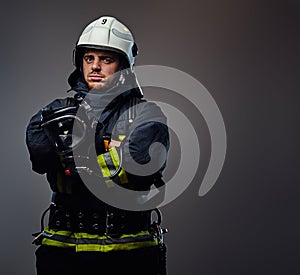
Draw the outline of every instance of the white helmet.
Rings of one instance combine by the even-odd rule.
[[[127,64],[126,65],[132,69],[135,61],[135,57],[138,51],[132,34],[128,28],[122,23],[115,18],[110,16],[104,16],[97,19],[85,27],[79,38],[74,50],[73,59],[74,65],[78,67],[79,63],[80,54],[78,49],[83,48],[94,48],[114,51],[123,54],[126,58]]]

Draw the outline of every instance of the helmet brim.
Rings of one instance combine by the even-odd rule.
[[[76,54],[75,52],[75,64],[76,66],[80,64],[80,62],[78,63],[79,60],[76,59],[81,58],[85,50],[92,49],[107,51],[113,52],[119,54],[121,58],[120,59],[125,61],[125,67],[122,69],[129,68],[130,66],[130,61],[129,61],[126,53],[121,50],[107,46],[99,45],[93,45],[84,44],[80,45],[77,45],[75,51],[79,51],[83,50],[80,54]],[[123,61],[122,63],[124,63]]]

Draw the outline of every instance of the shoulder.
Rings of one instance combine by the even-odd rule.
[[[155,121],[165,123],[166,119],[166,117],[161,108],[157,103],[152,101],[148,101],[147,99],[138,99],[136,111],[137,116],[143,119],[147,119],[145,120],[151,119],[155,119]]]
[[[47,110],[51,111],[52,110],[58,109],[63,107],[76,106],[77,104],[77,103],[74,97],[66,97],[64,98],[59,98],[55,99],[42,108],[38,111],[38,114],[42,113],[42,111]]]
[[[58,98],[54,100],[45,106],[44,108],[50,107],[55,108],[66,106],[74,106],[76,103],[76,99],[75,101],[74,97],[66,97],[64,98]]]
[[[37,111],[30,119],[29,123],[39,123],[41,119],[41,114],[43,110],[48,109],[54,109],[59,108],[65,106],[74,106],[75,104],[75,99],[72,97],[67,97],[63,98],[59,98],[55,99]]]

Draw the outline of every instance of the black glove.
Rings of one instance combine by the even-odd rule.
[[[41,127],[43,127],[50,141],[53,146],[56,153],[60,155],[64,155],[71,152],[73,148],[79,145],[84,138],[86,130],[86,126],[85,122],[76,116],[77,106],[67,106],[69,107],[50,108],[46,108],[42,110],[42,114]]]

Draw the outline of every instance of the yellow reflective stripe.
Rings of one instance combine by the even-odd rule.
[[[120,164],[120,162],[119,158],[118,153],[115,147],[111,147],[113,148],[110,148],[109,152],[113,163],[116,168],[118,168]]]
[[[131,234],[123,234],[118,238],[113,238],[108,235],[103,235],[93,234],[82,232],[75,232],[63,230],[55,230],[51,229],[48,227],[46,227],[43,232],[43,236],[46,237],[50,237],[54,235],[64,236],[64,237],[80,239],[95,239],[102,240],[107,239],[114,240],[118,241],[127,238],[131,238],[145,236],[151,236],[151,235],[148,230],[146,230]]]
[[[115,147],[112,147],[110,151],[109,150],[111,157],[111,158],[116,168],[118,168],[120,164],[120,161],[118,153]],[[128,181],[125,170],[124,171],[123,167],[118,175],[119,178],[121,183],[128,183]]]
[[[96,244],[80,244],[76,246],[76,250],[77,252],[84,251],[93,251],[106,252],[120,250],[129,250],[146,247],[159,245],[157,244],[159,243],[155,240],[151,241],[143,242],[135,242],[123,244],[100,245]]]
[[[74,236],[72,232],[68,231],[57,231],[51,230],[47,227],[42,233],[43,239],[42,238],[42,243],[43,245],[47,245],[59,247],[75,247],[76,245],[76,240],[72,237]]]
[[[118,138],[121,142],[122,141],[126,138],[126,135],[119,135]]]
[[[101,169],[102,173],[104,177],[108,177],[110,176],[110,172],[107,166],[104,158],[104,154],[100,154],[102,155],[98,155],[97,158],[98,163]]]
[[[47,229],[50,234],[61,232],[61,235],[69,236],[77,237],[75,238],[82,239],[92,239],[105,240],[109,240],[113,241],[118,242],[122,241],[122,239],[132,238],[139,237],[147,236],[151,236],[152,235],[148,232],[150,231],[142,231],[132,234],[123,234],[118,238],[113,238],[108,235],[103,235],[91,234],[83,232],[72,232],[70,236],[70,232],[71,231],[57,231]]]
[[[76,244],[72,244],[58,241],[46,238],[43,238],[42,240],[42,244],[45,245],[60,247],[65,248],[72,247],[76,247]]]
[[[112,156],[109,151],[108,153],[103,154],[105,162],[106,162],[106,165],[110,172],[110,174],[111,176],[115,174],[117,170],[118,165],[115,164],[112,159]]]
[[[111,175],[109,168],[107,167],[105,159],[104,154],[102,154],[97,156],[97,160],[103,176],[104,177],[108,179],[105,179],[106,186],[109,188],[113,187],[115,183],[110,179],[109,178],[110,174]]]
[[[119,238],[113,238],[109,236],[105,235],[97,235],[80,232],[60,231],[56,231],[46,228],[41,235],[43,235],[42,244],[47,245],[59,247],[76,247],[76,251],[97,251],[106,252],[114,250],[128,250],[145,247],[154,246],[158,245],[158,240],[153,238],[149,231],[142,231],[135,234],[124,234]]]
[[[113,147],[109,149],[109,156],[108,153],[102,154],[97,156],[97,160],[102,172],[103,177],[110,177],[113,173],[112,169],[108,168],[114,166],[113,169],[117,170],[120,164],[120,160],[118,154],[118,153],[115,147]],[[128,182],[128,179],[125,171],[122,167],[118,175],[121,184],[122,182],[123,184]],[[113,186],[110,183],[109,186]]]
[[[123,183],[124,185],[124,183],[128,183],[128,179],[125,171],[122,167],[121,171],[118,176],[122,184]]]

